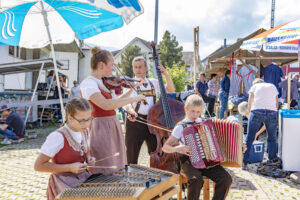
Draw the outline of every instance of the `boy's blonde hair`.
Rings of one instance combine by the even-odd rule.
[[[199,96],[195,94],[188,96],[188,98],[187,98],[185,103],[185,107],[196,106],[203,106],[204,104],[204,103],[203,99]]]
[[[253,82],[252,81],[252,85],[254,85],[260,83],[264,83],[264,80],[263,80],[259,78],[255,78]]]

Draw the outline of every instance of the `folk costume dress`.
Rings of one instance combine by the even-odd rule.
[[[52,162],[58,164],[69,164],[77,162],[82,162],[86,161],[87,157],[88,149],[88,131],[84,132],[76,132],[72,130],[66,125],[53,132],[49,135],[44,143],[41,148],[41,153],[52,158]],[[47,200],[54,200],[56,196],[66,188],[71,188],[75,187],[80,183],[84,182],[91,174],[87,171],[80,174],[75,174],[70,172],[62,173],[52,173],[50,176],[47,191]]]
[[[106,168],[94,168],[93,171],[94,174],[101,173],[105,175],[109,175],[114,171],[124,168],[127,163],[126,153],[125,146],[125,142],[123,134],[120,123],[116,115],[115,110],[105,110],[99,107],[90,100],[90,97],[97,92],[102,94],[106,99],[112,99],[111,91],[105,87],[102,81],[93,77],[89,77],[83,81],[80,86],[81,92],[82,97],[86,99],[91,103],[93,110],[92,114],[93,118],[90,139],[91,156],[95,157],[96,161],[101,159],[112,155],[118,152],[121,154],[116,157],[112,157],[99,162],[96,162],[96,166],[109,166],[116,166],[116,169]]]

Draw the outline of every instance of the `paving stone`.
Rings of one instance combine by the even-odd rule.
[[[39,154],[41,145],[45,140],[46,136],[38,136],[37,138],[28,140],[19,144],[8,145],[0,148],[0,199],[7,200],[11,199],[40,200],[46,199],[46,191],[49,175],[48,173],[41,173],[33,171],[33,166],[36,158]],[[227,200],[250,200],[254,199],[259,200],[290,200],[300,200],[300,185],[294,183],[290,180],[286,178],[282,179],[276,179],[262,176],[255,173],[258,164],[250,164],[250,171],[245,171],[238,168],[226,168],[233,178],[233,183],[228,195]],[[146,144],[143,144],[138,161],[141,165],[149,166],[149,157]],[[45,133],[50,133],[53,129],[42,129],[37,131],[38,135]],[[213,194],[212,188],[210,192],[211,198]],[[265,154],[265,160],[267,158]]]

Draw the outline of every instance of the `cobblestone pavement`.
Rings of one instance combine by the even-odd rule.
[[[0,148],[0,199],[7,200],[34,200],[41,200],[45,199],[45,195],[49,174],[36,172],[33,169],[34,162],[39,153],[40,146],[45,141],[45,136],[41,136],[36,139],[28,140],[20,144],[10,145]],[[289,200],[300,199],[300,185],[295,184],[286,178],[282,179],[277,179],[261,176],[256,174],[255,171],[257,164],[252,164],[249,171],[244,171],[237,168],[228,168],[229,173],[233,176],[233,183],[227,199],[258,200]],[[149,158],[146,145],[143,145],[139,159],[139,164],[149,166]],[[39,130],[39,133],[48,133],[53,130],[49,128]]]

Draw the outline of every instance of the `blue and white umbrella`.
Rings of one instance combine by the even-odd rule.
[[[123,26],[124,22],[128,24],[135,17],[143,13],[143,8],[138,0],[75,0],[71,1],[67,0],[18,0],[2,0],[2,6],[7,6],[3,3],[11,4],[13,1],[15,6],[6,8],[0,12],[0,44],[3,44],[28,48],[41,48],[50,44],[56,77],[58,82],[60,102],[63,116],[63,120],[65,120],[65,111],[64,111],[56,61],[53,44],[70,43],[76,38],[83,40],[103,32],[109,31]]]
[[[144,12],[143,9],[138,0],[76,0],[72,1],[64,0],[40,0],[38,1],[29,1],[25,4],[24,1],[20,4],[5,10],[0,13],[0,43],[3,43],[15,46],[20,46],[26,48],[40,48],[50,44],[47,32],[47,26],[45,26],[45,15],[49,25],[48,26],[53,44],[64,43],[71,43],[75,37],[82,40],[96,35],[102,32],[109,31],[123,26],[123,22],[128,23],[134,18]]]

